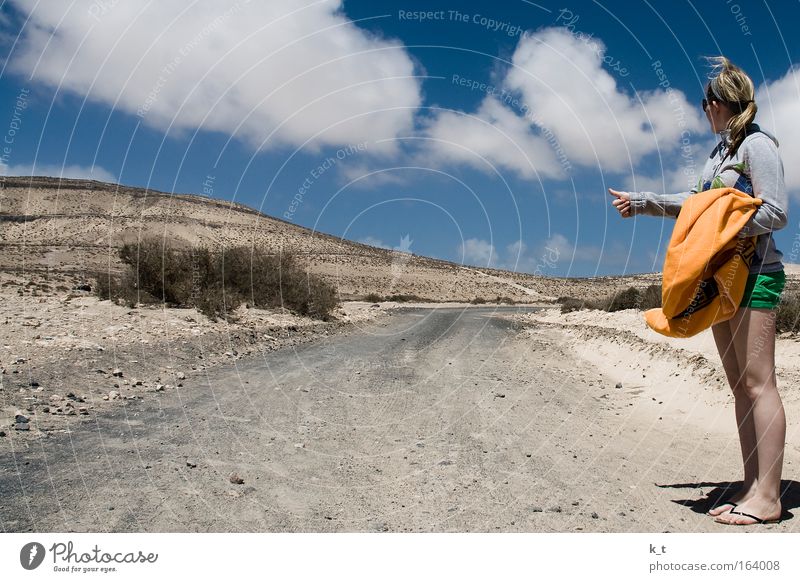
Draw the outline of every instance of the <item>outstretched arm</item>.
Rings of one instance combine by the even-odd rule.
[[[694,189],[690,191],[672,194],[658,194],[650,192],[629,192],[632,215],[646,215],[677,218],[684,201],[689,197],[696,193]]]

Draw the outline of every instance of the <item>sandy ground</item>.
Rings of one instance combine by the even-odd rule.
[[[119,402],[37,440],[13,437],[1,441],[0,520],[4,531],[525,531],[546,532],[733,531],[704,515],[711,502],[740,477],[738,447],[729,395],[715,383],[713,363],[680,358],[700,355],[615,330],[629,314],[577,313],[565,321],[551,309],[464,306],[434,309],[399,307],[386,317],[368,318],[335,334],[215,366],[183,386]],[[798,531],[792,512],[800,503],[800,490],[792,477],[800,459],[796,426],[790,429],[786,458],[786,520],[761,531]],[[786,396],[788,417],[795,418],[796,402],[790,389]]]
[[[740,479],[741,456],[738,442],[732,397],[711,331],[707,331],[687,339],[669,338],[656,333],[646,325],[642,311],[626,310],[612,313],[596,310],[585,310],[562,314],[559,308],[547,307],[536,313],[513,316],[513,320],[524,323],[532,339],[544,329],[558,331],[561,346],[567,349],[572,360],[588,363],[601,373],[614,381],[623,391],[636,397],[630,407],[644,407],[655,426],[664,423],[670,433],[670,445],[680,438],[678,434],[689,427],[701,428],[704,441],[714,443],[715,449],[706,460],[710,472],[722,472],[732,479]],[[776,371],[778,386],[787,417],[787,428],[783,480],[784,493],[793,499],[800,490],[796,477],[800,457],[800,336],[783,332],[776,340]],[[794,524],[790,531],[799,531]]]

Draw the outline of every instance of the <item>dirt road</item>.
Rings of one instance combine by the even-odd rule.
[[[219,532],[438,531],[442,532],[731,531],[703,514],[709,503],[731,479],[740,479],[735,433],[717,434],[667,416],[643,390],[622,386],[574,356],[559,329],[541,327],[529,335],[499,315],[528,307],[473,307],[465,309],[410,309],[323,340],[274,352],[208,373],[204,385],[152,394],[142,401],[130,401],[86,421],[71,433],[32,441],[22,450],[7,449],[25,443],[6,440],[0,459],[0,526],[4,531]],[[793,531],[795,519],[760,530]],[[236,485],[228,477],[235,472],[244,482]]]

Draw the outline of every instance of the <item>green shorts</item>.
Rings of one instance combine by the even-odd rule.
[[[785,285],[785,273],[783,270],[771,273],[750,274],[748,277],[743,297],[739,307],[745,307],[765,309],[772,309],[776,308],[780,301],[781,295]]]

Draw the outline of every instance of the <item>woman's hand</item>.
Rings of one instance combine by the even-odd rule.
[[[628,193],[614,190],[610,188],[608,190],[611,195],[616,198],[612,201],[613,206],[617,209],[622,217],[626,218],[631,216],[631,211],[630,197]]]

